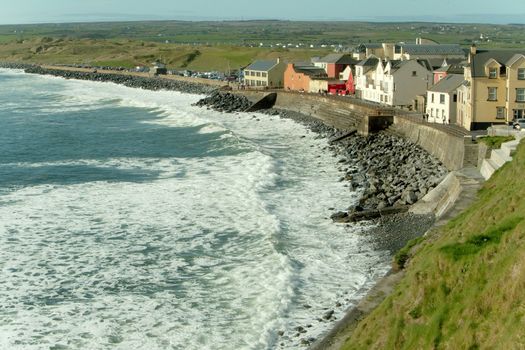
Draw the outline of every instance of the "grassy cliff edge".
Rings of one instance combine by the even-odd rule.
[[[408,262],[405,276],[392,294],[375,310],[360,322],[345,344],[344,349],[524,349],[525,347],[525,143],[521,143],[513,160],[496,172],[480,191],[476,202],[447,225],[428,236]]]

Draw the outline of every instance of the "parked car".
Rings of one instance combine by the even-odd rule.
[[[513,124],[514,129],[521,130],[525,130],[525,118],[520,118],[522,119],[516,119]]]

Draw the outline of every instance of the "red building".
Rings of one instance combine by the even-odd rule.
[[[346,90],[348,93],[349,94],[354,95],[355,93],[355,85],[353,77],[353,73],[351,72],[349,77],[346,83]]]
[[[433,84],[437,84],[437,83],[448,75],[451,74],[455,74],[459,75],[463,74],[464,70],[463,65],[459,64],[449,64],[451,65],[446,65],[434,70],[434,73]]]
[[[311,83],[312,79],[322,79],[327,78],[326,72],[322,68],[306,64],[294,64],[290,63],[287,67],[284,74],[284,88],[287,90],[296,91],[311,92]]]
[[[326,72],[329,78],[339,78],[339,74],[344,71],[347,66],[355,66],[359,61],[352,58],[352,55],[348,54],[330,54],[326,56],[315,61],[314,64],[319,67],[323,68]]]

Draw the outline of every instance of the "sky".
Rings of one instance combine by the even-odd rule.
[[[525,23],[525,0],[519,0],[449,0],[434,1],[426,0],[368,0],[362,1],[350,0],[232,0],[156,0],[151,2],[140,0],[0,0],[0,24],[46,23],[142,20],[228,20],[271,19],[296,20],[358,20],[381,21],[414,21],[506,23]]]

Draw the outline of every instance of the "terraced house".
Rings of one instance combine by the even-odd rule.
[[[525,51],[507,50],[500,50],[482,51],[473,46],[469,54],[468,64],[465,68],[464,76],[466,83],[458,89],[458,105],[457,113],[458,123],[467,129],[472,130],[486,129],[492,124],[502,124],[518,118],[525,118]]]
[[[382,61],[375,57],[371,57],[362,61],[356,65],[356,94],[362,99],[391,106],[409,106],[413,104],[416,96],[426,94],[427,89],[432,85],[433,78],[430,65],[427,60],[408,60],[404,61],[392,60]]]
[[[426,112],[429,122],[444,124],[457,124],[457,90],[464,83],[464,79],[463,75],[455,74],[451,74],[442,79],[428,90],[426,99],[427,103]]]
[[[273,60],[257,60],[244,69],[244,80],[246,85],[250,87],[269,88],[282,88],[284,83],[284,72],[286,68],[286,64],[279,59]]]

